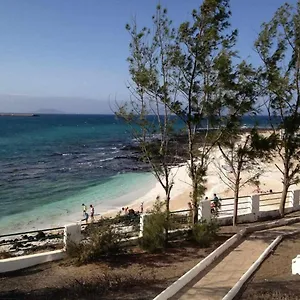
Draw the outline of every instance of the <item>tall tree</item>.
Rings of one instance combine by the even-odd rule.
[[[224,96],[227,112],[220,111],[219,117],[225,129],[217,144],[228,170],[224,171],[222,167],[217,165],[220,177],[234,193],[234,201],[233,224],[234,226],[237,222],[238,204],[240,188],[258,179],[263,170],[259,168],[260,162],[271,159],[271,154],[270,150],[274,145],[274,136],[272,135],[265,137],[259,133],[255,126],[250,132],[246,132],[242,127],[245,117],[250,118],[255,122],[255,116],[260,110],[257,104],[257,97],[259,93],[257,86],[258,77],[255,69],[244,61],[231,68],[231,73],[224,77],[222,72]],[[229,61],[229,65],[233,64]]]
[[[128,59],[131,78],[131,82],[127,83],[131,96],[130,101],[118,106],[118,110],[116,114],[130,124],[132,132],[142,151],[144,160],[149,164],[154,175],[165,191],[165,200],[167,215],[167,225],[169,219],[170,195],[174,182],[174,177],[177,172],[172,172],[172,168],[176,163],[176,147],[172,146],[170,140],[176,119],[166,104],[166,103],[174,100],[170,99],[176,95],[176,91],[171,83],[172,82],[171,75],[170,52],[173,46],[175,37],[174,32],[171,28],[171,22],[167,16],[167,11],[159,5],[153,18],[153,30],[145,27],[139,31],[135,20],[131,25],[127,23],[126,28],[129,33],[131,38],[130,47],[130,55]],[[168,228],[166,228],[166,237],[168,234]]]
[[[271,123],[274,133],[283,132],[277,146],[277,151],[282,163],[276,165],[282,176],[283,190],[279,210],[281,216],[284,216],[285,204],[289,187],[300,182],[299,172],[300,170],[300,137],[299,133],[300,119],[299,111],[300,101],[300,6],[300,1],[298,1],[296,7],[286,4],[279,8],[270,22],[262,24],[262,29],[255,43],[255,47],[262,61],[262,65],[260,70],[262,93],[267,99],[267,105]]]
[[[218,116],[220,111],[224,109],[226,98],[224,95],[224,84],[231,75],[231,57],[235,55],[235,52],[231,50],[236,40],[237,31],[229,31],[230,26],[229,19],[231,15],[229,7],[229,0],[204,0],[198,11],[193,9],[192,16],[192,22],[186,22],[180,25],[178,32],[177,43],[177,48],[173,58],[174,72],[173,77],[175,81],[179,83],[178,88],[178,96],[175,102],[170,105],[175,114],[184,122],[187,131],[188,139],[188,149],[189,159],[188,163],[189,173],[192,183],[192,191],[191,196],[194,209],[194,223],[198,222],[198,207],[200,199],[203,195],[205,190],[205,178],[207,170],[209,154],[222,134],[222,130],[216,130],[212,131],[210,127],[219,127],[220,123]],[[199,127],[202,127],[201,132],[198,131]],[[206,131],[202,128],[206,125]]]

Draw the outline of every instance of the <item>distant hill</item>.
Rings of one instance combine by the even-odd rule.
[[[37,114],[65,114],[65,112],[59,110],[53,109],[40,109],[34,112]]]

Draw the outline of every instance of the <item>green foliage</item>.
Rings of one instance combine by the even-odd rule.
[[[124,252],[124,247],[122,247],[122,239],[127,238],[117,230],[115,226],[105,224],[101,226],[95,226],[91,225],[89,229],[89,233],[88,238],[79,244],[69,243],[67,246],[67,253],[69,257],[75,259],[77,263],[82,264],[97,261],[105,256],[109,256],[119,254]]]
[[[165,204],[158,199],[155,203],[152,209],[149,214],[145,216],[143,232],[143,236],[140,240],[140,246],[145,250],[152,253],[155,252],[159,252],[164,250],[166,246],[166,230],[169,226],[168,222],[167,213],[165,209]]]
[[[213,241],[214,241],[217,236],[218,230],[219,230],[219,226],[215,220],[213,220],[209,222],[206,222],[205,220],[193,225],[192,231],[190,239],[198,244],[202,247],[209,247]]]
[[[152,18],[153,26],[151,29],[146,27],[139,29],[135,21],[131,24],[127,24],[126,27],[131,39],[129,46],[130,54],[128,58],[129,70],[131,77],[128,87],[131,97],[128,102],[118,106],[117,116],[123,119],[130,126],[132,134],[141,149],[143,161],[150,165],[152,172],[159,182],[165,191],[166,205],[166,209],[169,210],[170,193],[173,186],[173,182],[174,174],[171,173],[171,167],[177,164],[178,159],[176,155],[177,147],[170,147],[170,140],[174,131],[174,125],[176,118],[170,109],[168,105],[176,95],[172,81],[171,55],[175,42],[175,31],[171,26],[172,23],[167,16],[167,10],[158,5],[155,13]],[[154,135],[158,138],[153,142]]]
[[[283,133],[277,141],[276,149],[282,160],[281,166],[276,165],[282,174],[283,190],[287,190],[292,184],[296,184],[300,182],[300,178],[299,174],[300,170],[300,137],[298,133],[300,125],[300,87],[299,83],[300,69],[300,44],[299,40],[300,32],[300,4],[299,0],[295,6],[285,4],[277,10],[270,22],[262,24],[261,31],[255,43],[255,47],[261,59],[262,64],[259,70],[260,79],[261,95],[267,99],[266,104],[269,114],[272,127],[275,135],[281,129],[283,129]],[[283,217],[286,198],[286,193],[283,192],[280,207],[280,212]]]

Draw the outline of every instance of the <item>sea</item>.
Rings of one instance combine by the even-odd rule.
[[[41,115],[37,117],[16,117],[0,116],[0,234],[20,232],[26,230],[35,230],[59,226],[80,220],[82,216],[81,204],[97,206],[96,214],[101,214],[110,210],[117,210],[145,194],[155,186],[156,182],[148,167],[137,160],[137,156],[132,147],[134,141],[130,130],[126,124],[112,115]],[[268,121],[267,117],[259,117],[259,125],[265,128]],[[254,122],[252,118],[244,119],[245,126],[253,126]]]
[[[156,181],[146,165],[137,162],[137,156],[131,151],[132,138],[129,128],[125,123],[109,115],[41,115],[37,117],[0,117],[0,230],[0,234],[58,226],[80,220],[82,212],[81,208],[82,202],[88,206],[92,204],[100,208],[96,214],[115,209],[119,209],[123,206],[134,201],[136,197],[141,196],[154,187]]]

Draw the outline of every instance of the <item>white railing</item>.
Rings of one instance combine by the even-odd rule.
[[[281,192],[274,193],[257,194],[250,196],[245,196],[239,197],[238,206],[238,221],[242,223],[243,222],[252,222],[256,221],[261,218],[274,217],[279,215],[279,208],[281,197]],[[234,204],[234,198],[226,198],[221,201],[221,208],[217,217],[219,224],[230,223],[232,220]],[[299,201],[300,195],[300,190],[288,191],[286,201],[285,212],[288,213],[294,211],[300,210],[300,205]],[[210,202],[209,200],[200,202],[199,217],[202,219],[208,220],[212,218],[212,215],[210,209]]]
[[[0,260],[0,273],[16,270],[45,262],[63,258],[67,246],[69,242],[78,243],[82,240],[82,226],[79,224],[72,224],[64,226],[64,249],[49,252],[10,258]],[[239,197],[238,208],[238,220],[240,223],[245,222],[254,222],[262,218],[274,217],[278,215],[281,193],[275,193],[257,194],[249,196],[243,196]],[[220,224],[228,224],[232,223],[233,210],[234,206],[234,198],[226,198],[221,200],[221,208],[217,219]],[[288,191],[286,203],[286,213],[290,212],[300,210],[300,190]],[[189,228],[189,222],[191,223],[192,214],[190,210],[185,210],[171,213],[180,225],[176,230],[181,230]],[[200,202],[198,220],[211,220],[212,216],[211,207],[211,201],[205,200]],[[137,239],[143,236],[143,231],[146,214],[141,214],[139,220],[140,224],[139,231],[135,233],[137,234],[129,239]],[[10,235],[3,235],[2,238],[9,236]],[[10,234],[14,236],[18,234]]]

